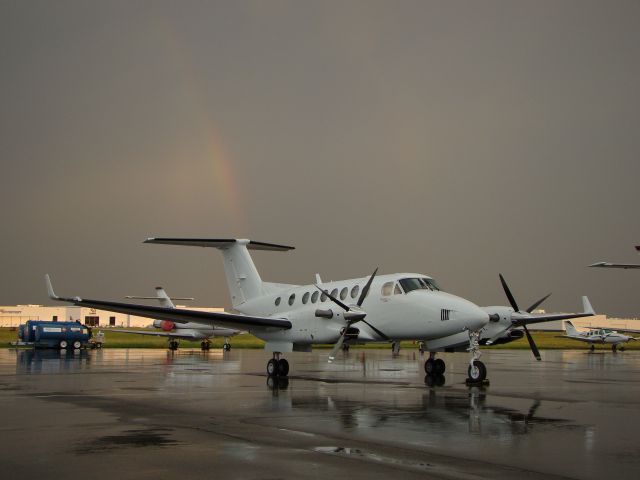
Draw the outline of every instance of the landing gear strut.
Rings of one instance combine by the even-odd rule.
[[[466,381],[467,385],[474,385],[481,384],[486,380],[487,370],[483,362],[479,360],[481,353],[479,346],[480,331],[469,331],[469,343],[470,361],[468,369],[468,377]]]
[[[400,343],[399,341],[396,341],[392,342],[392,355],[394,356],[398,356],[400,352]]]
[[[617,344],[612,344],[612,352],[616,353],[617,351]]]
[[[267,373],[269,377],[286,377],[289,372],[289,364],[287,360],[283,358],[280,358],[280,352],[273,352],[273,358],[268,361],[267,366]]]

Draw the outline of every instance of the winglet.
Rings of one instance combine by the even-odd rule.
[[[49,298],[54,300],[58,300],[59,298],[55,293],[52,286],[51,280],[49,274],[45,274],[45,279]]]
[[[588,314],[591,315],[596,315],[596,314],[587,296],[583,296],[582,299],[583,308],[583,312]]]

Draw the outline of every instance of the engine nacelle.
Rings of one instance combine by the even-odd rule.
[[[524,337],[525,333],[521,330],[509,330],[499,337],[493,341],[491,345],[496,345],[509,343],[513,341],[518,340]],[[483,342],[486,343],[486,340]]]

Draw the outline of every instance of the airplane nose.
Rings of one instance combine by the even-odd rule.
[[[489,321],[489,314],[474,304],[468,303],[464,308],[460,309],[459,314],[465,329],[472,331],[477,331],[484,327]]]

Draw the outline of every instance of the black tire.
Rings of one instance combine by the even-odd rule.
[[[231,345],[227,343],[226,342],[223,346],[223,350],[226,351],[230,351],[231,347]]]
[[[468,370],[468,377],[471,382],[478,383],[484,381],[487,373],[486,366],[480,361],[477,360],[473,362],[473,368],[470,364]]]
[[[435,377],[435,386],[440,387],[444,386],[445,384],[445,379],[444,375],[440,374],[437,374]]]
[[[437,375],[443,375],[446,369],[446,365],[445,362],[441,359],[436,359],[434,362],[434,366],[435,374]]]
[[[274,359],[270,359],[267,364],[267,373],[269,377],[277,376],[279,372],[278,371],[278,362]]]
[[[67,341],[65,340],[61,340],[59,343],[60,350],[61,349],[67,349],[68,347],[69,346]]]
[[[427,386],[429,387],[433,387],[435,384],[435,377],[432,375],[427,374],[425,377],[424,381]]]
[[[287,360],[283,358],[279,360],[278,361],[278,375],[281,377],[285,377],[288,375],[289,371],[289,364]]]
[[[74,341],[73,344],[73,348],[76,349],[80,349],[82,345],[83,344],[79,341]]]
[[[94,344],[96,345],[96,348],[101,349],[103,345],[100,341],[99,343]]]
[[[594,345],[590,345],[590,347],[589,347],[591,352],[593,352],[595,350],[595,346]]]
[[[435,361],[430,358],[425,361],[424,368],[426,374],[429,375],[433,375],[435,372]]]

